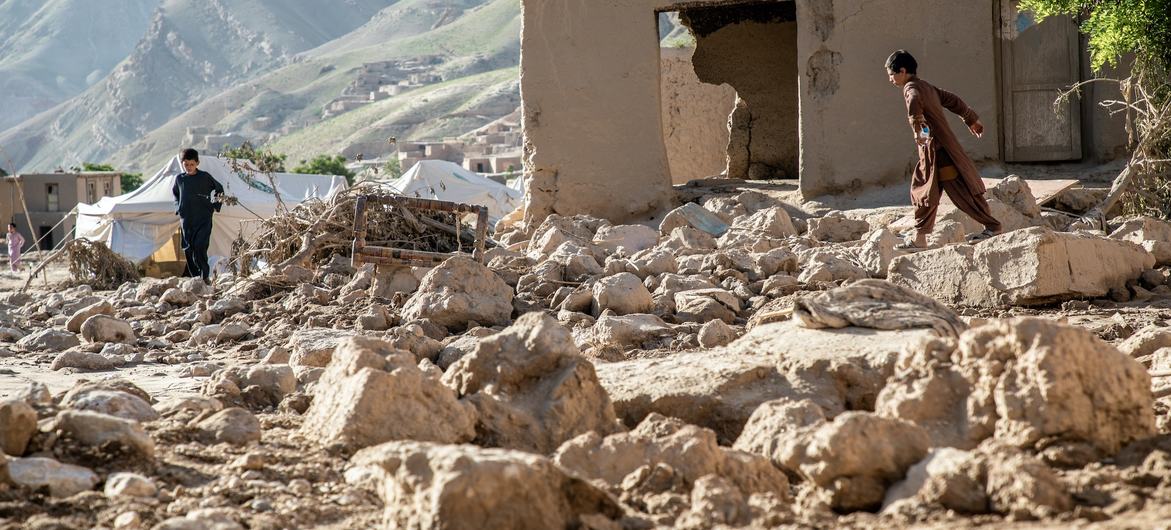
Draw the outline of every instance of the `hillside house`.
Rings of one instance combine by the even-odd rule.
[[[76,218],[69,214],[80,201],[91,205],[103,197],[121,195],[121,172],[58,172],[41,174],[21,174],[0,178],[0,218],[4,219],[4,223],[14,222],[28,243],[26,249],[35,248],[32,241],[41,237],[41,249],[50,249],[72,235]],[[17,183],[22,187],[28,210],[26,217]]]
[[[875,0],[871,2],[766,0],[634,0],[586,9],[581,3],[567,0],[523,0],[521,87],[526,140],[526,172],[532,175],[525,219],[540,219],[549,214],[593,213],[618,221],[644,217],[663,211],[672,181],[670,157],[664,138],[660,49],[656,13],[675,12],[697,38],[691,64],[701,82],[735,88],[737,104],[725,121],[731,129],[723,175],[742,178],[797,178],[804,197],[842,193],[868,186],[905,182],[916,156],[899,90],[890,84],[882,66],[889,52],[903,47],[917,56],[922,77],[959,95],[980,114],[988,132],[980,139],[961,133],[962,143],[978,163],[1107,160],[1120,155],[1126,140],[1121,122],[1093,103],[1110,97],[1104,86],[1089,86],[1083,97],[1053,109],[1058,90],[1091,76],[1084,45],[1073,20],[1056,18],[1040,23],[1016,10],[1016,0]]]

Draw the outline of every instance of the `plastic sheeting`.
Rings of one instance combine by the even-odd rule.
[[[176,176],[184,170],[177,155],[138,189],[116,197],[105,197],[95,204],[78,204],[77,237],[103,242],[115,252],[136,263],[146,259],[167,242],[179,227],[172,187]],[[281,173],[273,174],[274,189],[266,174],[242,175],[231,169],[227,160],[214,157],[201,157],[200,169],[209,173],[224,186],[226,194],[238,198],[239,205],[226,205],[213,217],[213,234],[208,256],[222,258],[230,255],[232,241],[239,237],[249,240],[259,228],[258,219],[272,217],[277,211],[277,194],[288,209],[310,198],[328,198],[347,188],[346,180],[341,176]]]
[[[389,183],[394,190],[407,197],[431,199],[484,206],[488,208],[490,222],[494,224],[501,218],[522,205],[523,193],[466,169],[452,162],[437,160],[421,160],[399,178]]]

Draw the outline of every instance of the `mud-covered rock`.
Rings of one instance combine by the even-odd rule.
[[[898,257],[891,262],[888,275],[892,282],[909,287],[941,302],[954,305],[993,307],[1043,304],[1072,298],[1105,296],[1112,289],[1124,289],[1127,283],[1155,265],[1155,259],[1138,244],[1081,233],[1054,232],[1043,228],[1030,228],[999,235],[975,245],[954,245]]]
[[[482,448],[469,445],[440,445],[418,442],[392,442],[360,451],[351,460],[351,468],[345,473],[348,482],[374,488],[381,496],[385,507],[383,528],[446,528],[452,530],[543,530],[555,528],[578,528],[583,526],[583,517],[600,516],[603,521],[619,519],[624,513],[620,505],[606,493],[584,480],[566,472],[545,457],[518,451]]]
[[[358,448],[395,440],[413,440],[446,443],[464,443],[472,440],[475,435],[476,410],[470,404],[457,400],[454,392],[434,377],[420,370],[414,356],[383,341],[356,337],[339,345],[328,368],[317,385],[313,403],[306,415],[302,430],[325,444],[338,443]]]
[[[505,324],[509,322],[512,312],[513,289],[491,270],[476,262],[466,258],[455,257],[449,259],[429,272],[424,277],[418,290],[407,302],[402,311],[402,317],[406,321],[426,318],[449,329],[464,330],[470,321],[490,325]]]
[[[37,416],[35,411],[30,405],[23,401],[9,399],[11,400],[0,401],[0,453],[16,456],[23,455],[30,439],[37,429]],[[4,456],[0,454],[0,460]]]
[[[72,410],[66,410],[59,413],[56,418],[56,427],[80,442],[95,447],[112,442],[149,459],[155,456],[155,443],[138,422],[96,412]]]
[[[457,361],[443,376],[443,382],[456,390],[460,397],[474,405],[478,413],[475,443],[482,445],[519,449],[548,454],[566,440],[585,432],[594,431],[607,434],[620,429],[609,397],[598,381],[593,365],[582,357],[569,332],[552,318],[541,313],[528,313],[502,332],[483,339],[473,352]]]

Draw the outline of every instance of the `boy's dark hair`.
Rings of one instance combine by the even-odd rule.
[[[13,228],[17,228],[17,226],[14,222],[10,222],[9,224],[8,222],[8,226]]]
[[[182,151],[181,157],[181,161],[192,161],[199,162],[199,156],[198,151],[192,148],[187,148]]]
[[[888,58],[885,64],[888,71],[895,73],[899,73],[901,69],[905,69],[907,74],[917,75],[917,62],[913,56],[905,50],[899,49],[892,53]]]

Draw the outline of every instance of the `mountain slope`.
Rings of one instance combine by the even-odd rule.
[[[432,137],[466,132],[513,110],[519,104],[518,77],[520,12],[517,0],[401,0],[372,17],[367,24],[333,41],[298,55],[296,61],[203,101],[113,154],[109,160],[118,167],[152,168],[181,145],[186,127],[205,127],[220,131],[234,131],[258,141],[274,136],[293,138],[277,141],[273,148],[288,150],[294,160],[324,153],[338,153],[351,144],[384,141],[390,134],[405,138]],[[414,57],[422,55],[442,55],[444,62],[433,71],[449,80],[443,84],[418,89],[321,122],[322,107],[341,94],[364,63]],[[265,117],[265,127],[253,125],[258,117]]]
[[[131,52],[149,25],[152,13],[162,0],[121,0],[114,2],[95,2],[91,0],[0,0],[0,110],[0,130],[4,130],[77,94],[102,78]]]
[[[294,62],[295,55],[353,31],[396,0],[349,0],[342,2],[326,0],[165,0],[155,13],[145,34],[133,52],[106,77],[77,96],[0,134],[0,145],[20,170],[44,170],[107,158],[113,152],[142,137],[208,97],[278,67]]]

